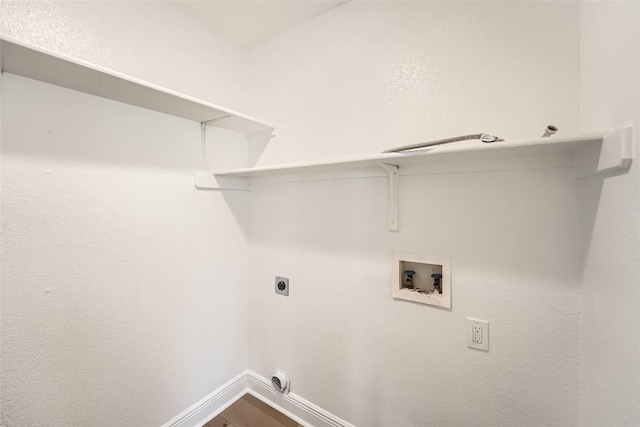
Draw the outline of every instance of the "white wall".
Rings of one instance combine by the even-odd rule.
[[[231,195],[224,199],[220,193],[198,192],[193,187],[192,171],[210,164],[211,160],[201,158],[198,124],[7,74],[2,80],[2,345],[3,423],[12,426],[53,425],[159,425],[173,417],[246,368],[247,359],[246,292],[247,247],[245,233],[235,217],[247,207],[246,194]]]
[[[246,67],[246,52],[214,35],[209,30],[193,20],[175,3],[159,1],[4,1],[0,2],[0,32],[27,42],[101,66],[233,109],[242,110],[245,93]]]
[[[3,75],[2,92],[2,424],[9,426],[129,425],[150,426],[163,424],[247,368],[246,272],[248,255],[245,231],[240,223],[248,203],[246,195],[199,192],[193,188],[193,170],[208,170],[216,160],[212,146],[206,159],[201,157],[199,124],[8,75]],[[0,30],[7,35],[234,108],[242,96],[243,52],[235,50],[186,18],[170,3],[142,2],[1,2]],[[237,136],[210,128],[209,139],[236,142]]]
[[[538,136],[548,124],[556,124],[565,134],[577,131],[579,123],[578,85],[579,47],[578,4],[570,2],[384,2],[350,2],[270,40],[252,52],[254,84],[250,91],[254,96],[247,112],[263,118],[278,127],[278,138],[271,142],[262,159],[262,164],[324,159],[375,153],[394,146],[468,133],[487,132],[510,138]]]
[[[639,387],[638,260],[638,169],[627,175],[576,183],[569,168],[536,160],[524,172],[503,161],[494,171],[451,174],[420,174],[402,178],[401,232],[386,232],[386,180],[379,178],[256,185],[252,190],[248,327],[244,283],[248,250],[242,225],[247,199],[193,191],[190,171],[210,166],[214,158],[200,159],[197,125],[10,76],[2,84],[2,373],[3,423],[17,425],[156,425],[166,421],[247,367],[247,332],[250,339],[248,367],[267,377],[277,365],[293,373],[293,391],[357,425],[576,425],[637,425]],[[266,164],[374,153],[393,145],[481,130],[511,138],[536,135],[551,122],[565,133],[638,123],[638,5],[556,3],[351,2],[275,38],[250,53],[235,49],[184,17],[175,5],[161,2],[1,2],[0,27],[2,33],[269,120],[280,128],[261,161]],[[448,311],[390,299],[391,250],[448,255],[453,259],[453,309]],[[463,319],[468,315],[491,321],[491,350],[488,354],[465,348]],[[272,294],[273,275],[289,275],[293,287],[289,299]],[[26,112],[6,107],[29,104]],[[615,282],[614,292],[601,284]]]
[[[582,287],[581,349],[581,425],[588,426],[616,425],[617,426],[640,425],[640,290],[640,167],[637,158],[628,174],[603,178],[594,178],[581,183],[580,189],[584,246],[584,261]],[[586,130],[616,128],[633,124],[635,128],[635,153],[640,153],[639,137],[640,127],[640,2],[583,2],[580,11],[581,38],[581,127]]]
[[[255,185],[252,189],[252,238],[250,248],[250,369],[267,377],[278,365],[292,372],[292,391],[358,426],[484,425],[576,425],[578,406],[578,336],[579,296],[576,278],[574,181],[571,168],[409,176],[401,178],[401,232],[390,234],[386,228],[386,182],[383,178]],[[446,310],[391,299],[391,254],[393,250],[452,257],[453,309]],[[465,339],[465,320],[467,316],[490,320],[490,353],[467,349]],[[276,274],[290,277],[291,292],[288,299],[274,294],[272,282]]]
[[[212,160],[200,158],[199,124],[7,74],[2,81],[2,358],[3,426],[131,425],[144,426],[161,425],[247,368],[246,278],[247,248],[245,232],[237,221],[248,204],[245,194],[224,197],[220,193],[198,192],[193,186],[193,169],[205,168]]]
[[[510,162],[499,162],[494,170],[479,172],[481,164],[466,165],[464,173],[421,173],[401,178],[400,232],[387,232],[387,182],[381,178],[255,184],[251,189],[250,296],[249,368],[267,377],[277,365],[291,371],[293,391],[358,426],[481,425],[577,425],[579,408],[579,279],[576,183],[571,168],[535,163],[527,171]],[[347,4],[272,40],[256,53],[258,114],[272,120],[279,128],[279,137],[271,143],[262,162],[271,163],[372,153],[397,144],[476,131],[494,132],[505,137],[537,136],[549,122],[567,133],[578,129],[579,13],[576,3],[512,3],[356,2]],[[453,307],[450,311],[391,299],[391,252],[395,250],[452,257]],[[490,320],[491,349],[488,354],[465,347],[465,317]],[[286,298],[273,294],[272,281],[276,274],[291,278],[291,296]]]

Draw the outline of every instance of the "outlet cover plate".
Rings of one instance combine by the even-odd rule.
[[[290,295],[289,294],[289,279],[285,277],[276,276],[275,279],[275,293],[278,294],[286,296]]]
[[[466,324],[466,335],[467,347],[474,348],[485,351],[489,351],[489,323],[488,321],[468,317]]]

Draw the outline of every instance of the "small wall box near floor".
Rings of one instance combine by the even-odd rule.
[[[247,146],[238,151],[247,155],[243,165],[250,166],[254,164],[274,134],[274,127],[240,113],[159,86],[86,62],[72,58],[4,36],[0,36],[0,62],[3,72],[10,73],[147,109],[194,121],[194,126],[200,127],[203,147],[207,140],[206,135],[207,128],[214,126],[244,135]],[[209,177],[207,187],[220,186],[214,182],[213,176],[208,171],[204,175]],[[209,144],[225,144],[225,141],[208,141]],[[196,180],[204,174],[196,172]],[[236,147],[224,147],[231,150]]]

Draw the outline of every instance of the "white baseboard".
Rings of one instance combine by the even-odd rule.
[[[294,393],[283,395],[273,389],[269,380],[251,371],[246,370],[162,426],[163,427],[200,427],[219,414],[245,394],[248,393],[261,400],[280,412],[306,427],[354,427],[353,425],[326,411]]]
[[[296,421],[304,426],[313,427],[354,427],[353,425],[331,413],[313,404],[295,393],[291,393],[284,395],[277,392],[273,389],[270,381],[251,371],[247,371],[248,392],[265,403]]]
[[[244,371],[181,413],[163,425],[162,427],[199,427],[205,424],[216,416],[246,393],[246,386],[248,371]]]

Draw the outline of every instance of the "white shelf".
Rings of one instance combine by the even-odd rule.
[[[568,154],[576,154],[589,147],[605,147],[600,156],[603,161],[594,172],[602,172],[616,168],[627,168],[631,163],[631,128],[626,128],[616,132],[602,132],[588,133],[570,136],[555,136],[548,138],[535,138],[491,143],[487,144],[478,140],[464,141],[401,153],[392,153],[341,159],[334,161],[313,162],[249,168],[213,171],[216,177],[251,178],[284,175],[314,174],[372,169],[379,168],[381,163],[398,166],[400,175],[404,167],[410,166],[443,164],[447,163],[550,156]],[[611,155],[603,156],[605,152]],[[590,174],[585,171],[584,175]]]
[[[274,130],[273,127],[247,116],[198,99],[175,92],[86,62],[71,58],[33,46],[29,46],[7,37],[0,36],[2,57],[0,61],[3,71],[34,79],[90,94],[171,115],[200,122],[226,117],[215,122],[214,126],[249,135],[263,135],[268,139]]]
[[[382,154],[327,162],[315,162],[219,171],[195,174],[195,186],[200,189],[223,190],[248,190],[251,180],[269,181],[269,176],[284,179],[315,179],[343,177],[388,176],[388,230],[397,232],[400,205],[398,176],[414,173],[417,167],[423,172],[456,172],[468,170],[469,164],[473,165],[471,170],[490,170],[494,168],[504,168],[515,169],[540,165],[539,158],[548,166],[549,159],[568,159],[569,165],[575,167],[577,179],[599,174],[610,174],[621,173],[630,167],[633,155],[632,127],[627,127],[614,132],[601,132],[567,136],[558,136],[498,142],[486,144],[478,140],[464,141],[401,153]]]
[[[568,136],[558,136],[507,141],[486,144],[476,140],[460,142],[400,153],[380,154],[326,161],[195,173],[195,186],[200,189],[223,190],[247,190],[251,180],[272,177],[304,176],[311,177],[336,173],[340,176],[389,176],[389,230],[397,230],[398,206],[398,176],[409,173],[417,167],[424,171],[460,171],[454,164],[471,163],[490,168],[505,159],[519,159],[508,165],[516,169],[531,159],[553,156],[572,155],[577,178],[603,173],[617,173],[630,167],[633,155],[632,127],[612,132],[599,132]],[[250,157],[255,160],[274,133],[273,127],[242,114],[110,70],[20,42],[0,35],[2,71],[11,73],[136,106],[198,122],[206,130],[206,121],[217,127],[245,134],[252,148]]]

